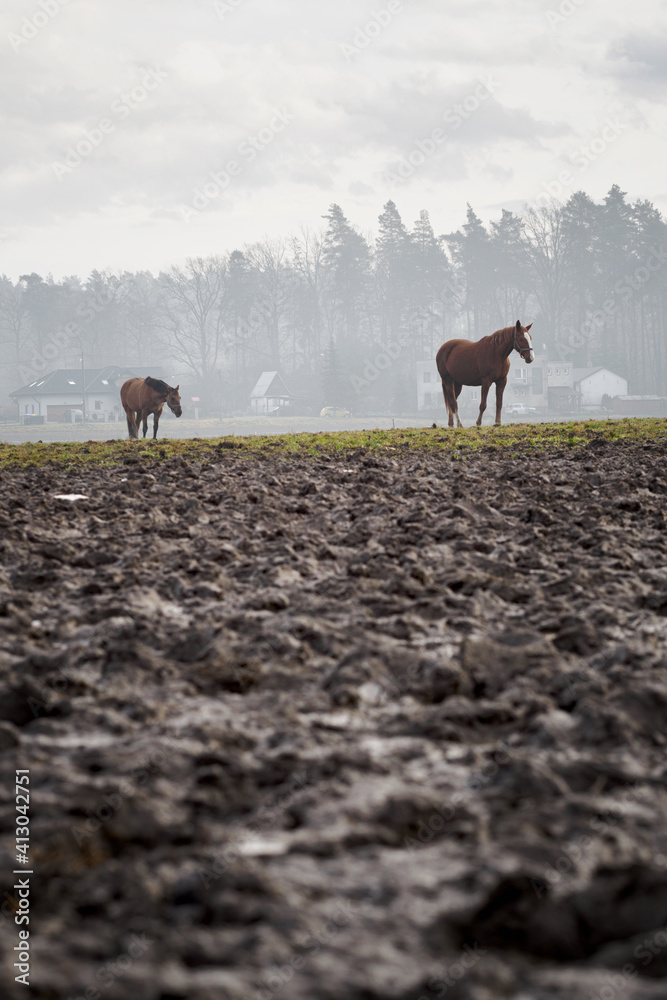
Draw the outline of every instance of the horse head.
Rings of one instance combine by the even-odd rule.
[[[169,387],[169,392],[166,399],[166,402],[168,406],[177,418],[182,415],[181,398],[179,392],[179,386],[174,387],[176,388]]]
[[[533,362],[535,356],[529,331],[533,324],[530,324],[524,328],[519,320],[517,321],[514,334],[514,341],[513,348],[519,352],[524,361],[528,364]]]

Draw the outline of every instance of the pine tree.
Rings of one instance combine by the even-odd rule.
[[[595,309],[595,303],[600,298],[599,285],[600,272],[598,226],[600,209],[582,190],[572,195],[563,208],[563,231],[568,303],[567,322],[573,331],[585,331],[591,311]],[[585,353],[580,351],[574,355],[576,360],[585,361]]]
[[[495,311],[498,318],[495,325],[502,327],[515,322],[516,318],[527,316],[527,305],[531,287],[525,241],[523,231],[523,222],[520,217],[509,211],[503,209],[500,221],[491,223],[490,247],[494,266],[494,291]]]
[[[394,202],[390,200],[384,206],[383,212],[379,217],[379,234],[376,240],[376,282],[380,319],[380,337],[383,344],[395,344],[401,347],[408,312],[409,296],[412,274],[412,260],[410,238]]]
[[[350,389],[345,379],[336,345],[331,341],[324,354],[321,376],[321,381],[325,406],[346,406],[350,396]]]
[[[325,218],[329,224],[324,237],[322,258],[329,279],[331,308],[330,335],[351,343],[358,340],[362,332],[368,287],[370,260],[370,250],[364,238],[351,226],[338,205],[332,204]]]
[[[410,239],[412,264],[411,269],[412,279],[409,290],[409,325],[415,329],[416,353],[421,359],[432,358],[441,342],[446,338],[447,325],[453,326],[457,306],[454,276],[441,242],[435,237],[428,211],[422,210],[418,219],[414,224]]]
[[[464,307],[466,314],[469,333],[476,340],[497,328],[492,308],[494,283],[493,258],[488,233],[470,205],[468,203],[466,221],[462,229],[445,237],[465,289]]]

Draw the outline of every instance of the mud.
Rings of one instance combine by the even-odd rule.
[[[434,1000],[663,998],[667,993],[667,587],[665,531],[665,447],[594,442],[578,450],[479,453],[462,461],[438,454],[355,452],[306,460],[212,446],[209,462],[128,463],[70,472],[54,467],[4,473],[1,498],[0,659],[1,984],[7,997],[161,1000]],[[31,769],[30,988],[14,983],[14,769]]]

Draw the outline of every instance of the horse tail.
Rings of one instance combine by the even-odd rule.
[[[457,405],[453,383],[450,376],[447,375],[442,378],[442,387],[444,400],[449,414],[453,416],[457,409]]]
[[[138,428],[133,414],[127,413],[127,418],[128,432],[130,439],[138,438]]]
[[[138,430],[134,414],[134,410],[128,401],[128,396],[133,380],[128,380],[122,385],[120,392],[121,403],[126,413],[129,438],[138,438]]]

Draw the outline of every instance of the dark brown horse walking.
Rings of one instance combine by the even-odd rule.
[[[165,401],[176,417],[180,417],[182,413],[180,396],[178,391],[179,386],[172,388],[163,381],[150,377],[144,378],[132,378],[125,382],[121,388],[120,395],[122,404],[127,416],[129,438],[138,438],[139,425],[143,420],[143,437],[146,437],[149,413],[153,413],[153,440],[156,440],[159,421]]]
[[[491,384],[496,383],[496,413],[495,424],[500,426],[503,394],[510,368],[509,354],[516,349],[527,364],[533,363],[534,353],[529,333],[532,323],[525,327],[517,320],[516,326],[509,326],[481,339],[477,342],[460,339],[451,340],[442,345],[436,356],[436,363],[442,382],[443,393],[449,416],[448,425],[453,426],[455,415],[458,427],[463,426],[459,417],[457,400],[463,386],[481,386],[481,400],[477,426],[481,425]]]

